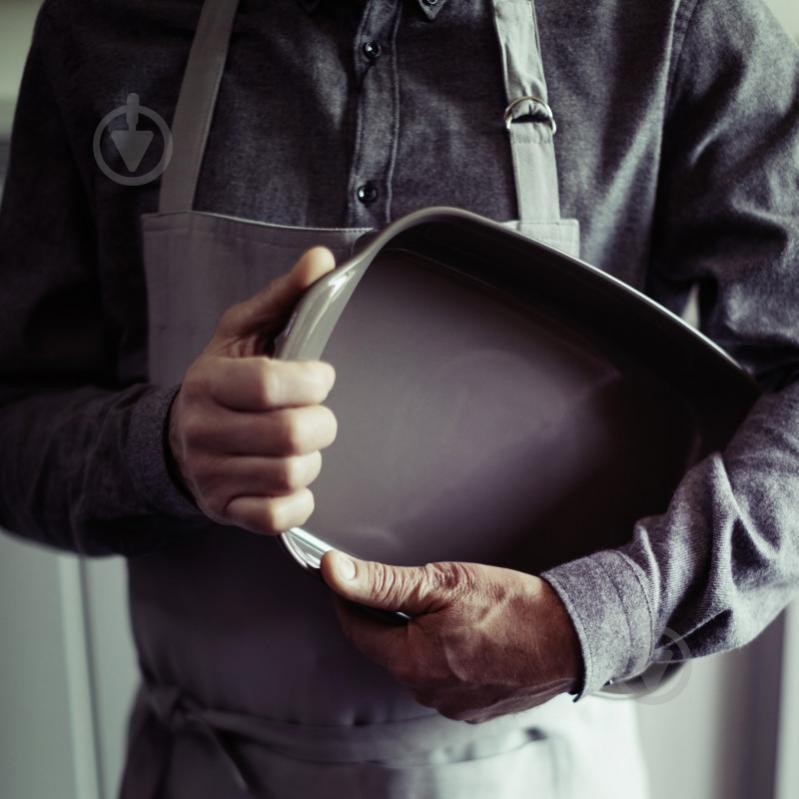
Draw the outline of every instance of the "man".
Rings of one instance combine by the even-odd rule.
[[[784,606],[797,587],[799,387],[797,174],[799,63],[795,49],[761,5],[745,0],[557,2],[418,0],[139,3],[49,0],[40,17],[20,99],[0,226],[7,305],[0,345],[3,380],[0,416],[0,525],[52,545],[93,555],[128,555],[132,619],[144,680],[133,718],[123,796],[487,796],[643,796],[644,789],[627,706],[590,697],[607,683],[638,674],[668,648],[665,627],[677,631],[694,656],[737,646],[753,638]],[[347,253],[358,235],[415,208],[435,203],[467,207],[575,251],[578,219],[582,256],[679,311],[698,283],[702,327],[754,374],[766,392],[725,451],[708,456],[684,477],[666,514],[638,521],[627,545],[559,566],[539,576],[460,563],[405,570],[328,555],[324,579],[342,597],[415,614],[408,629],[387,629],[339,606],[342,635],[325,592],[279,564],[269,534],[306,521],[313,509],[310,486],[337,431],[324,401],[335,377],[327,364],[276,363],[260,354],[304,289]],[[120,186],[101,171],[90,147],[97,122],[134,92],[173,126],[176,158],[158,185]],[[538,190],[523,170],[532,162],[547,179]],[[509,137],[501,115],[521,98]],[[548,100],[558,124],[556,162]]]

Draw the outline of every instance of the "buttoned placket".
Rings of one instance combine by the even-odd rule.
[[[396,53],[396,40],[403,4],[395,0],[371,0],[365,6],[352,48],[357,94],[357,115],[348,191],[348,225],[352,227],[380,227],[391,221],[391,185],[400,119],[398,71]]]

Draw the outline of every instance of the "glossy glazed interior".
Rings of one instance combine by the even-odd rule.
[[[381,252],[363,276],[321,356],[335,365],[338,380],[327,402],[340,422],[337,441],[323,454],[323,471],[313,486],[317,508],[305,527],[333,544],[365,557],[403,564],[452,559],[497,563],[533,571],[626,539],[637,516],[662,511],[674,486],[696,453],[698,430],[691,409],[672,387],[643,364],[635,363],[620,347],[617,352],[598,342],[564,311],[530,297],[508,296],[417,254],[391,249]]]

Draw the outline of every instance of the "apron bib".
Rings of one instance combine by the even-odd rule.
[[[131,622],[144,678],[131,717],[121,799],[195,799],[252,796],[311,799],[333,797],[492,797],[645,796],[630,703],[586,699],[575,705],[565,695],[539,708],[477,726],[454,722],[419,704],[385,672],[361,656],[342,635],[327,590],[291,563],[276,540],[210,522],[152,554],[128,560]],[[220,315],[233,304],[251,296],[291,267],[304,250],[319,243],[330,248],[339,263],[349,257],[357,240],[372,229],[292,227],[193,211],[194,198],[239,0],[205,0],[173,120],[174,160],[162,179],[158,212],[142,217],[144,260],[148,293],[150,382],[164,386],[175,385],[210,339]],[[493,0],[493,10],[507,97],[497,99],[506,116],[520,217],[504,224],[576,256],[579,248],[578,222],[560,218],[553,118],[549,109],[532,0]],[[621,775],[630,774],[629,792]]]

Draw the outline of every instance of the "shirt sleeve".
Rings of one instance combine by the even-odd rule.
[[[578,699],[608,684],[640,673],[653,661],[699,656],[739,647],[757,636],[791,599],[799,586],[799,138],[799,52],[763,4],[746,0],[692,0],[683,7],[684,38],[673,62],[648,292],[658,300],[698,286],[701,329],[739,361],[755,378],[764,392],[725,449],[708,455],[685,475],[664,514],[638,519],[626,546],[596,553],[543,573],[566,604],[580,638],[586,672]]]
[[[142,383],[120,386],[115,379],[115,340],[101,301],[90,191],[76,166],[64,124],[64,113],[48,73],[47,54],[55,49],[44,11],[39,17],[24,74],[12,135],[8,174],[0,214],[0,298],[0,526],[13,533],[53,547],[93,555],[142,553],[162,541],[165,516],[170,518],[170,533],[204,517],[170,475],[165,433],[169,407],[178,387],[162,388]]]

